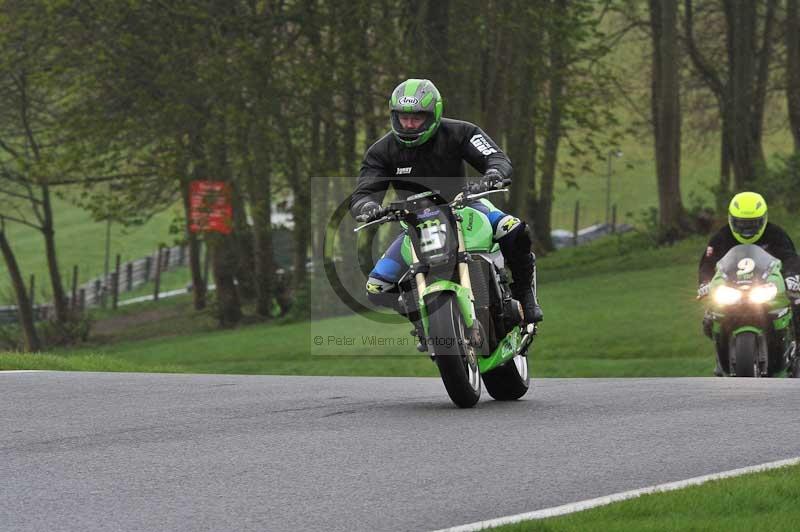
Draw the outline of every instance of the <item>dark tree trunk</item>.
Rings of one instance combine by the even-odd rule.
[[[262,148],[268,145],[262,123],[256,125],[255,145],[253,151],[255,158],[255,166],[250,184],[250,191],[255,253],[256,311],[260,316],[271,317],[274,287],[274,267],[271,216],[271,163],[269,151]]]
[[[7,269],[9,273],[14,291],[19,318],[19,322],[23,335],[23,340],[24,350],[28,352],[36,352],[41,350],[40,342],[35,328],[32,305],[28,295],[17,261],[8,241],[5,232],[4,221],[0,218],[0,247]]]
[[[770,69],[770,65],[773,48],[773,37],[776,14],[777,0],[767,0],[765,19],[762,35],[762,44],[760,50],[756,51],[757,70],[755,82],[753,105],[753,129],[752,133],[757,171],[762,172],[766,167],[766,161],[762,145],[763,131],[763,126]]]
[[[48,185],[41,185],[43,218],[42,233],[44,237],[47,262],[53,295],[56,318],[57,322],[64,325],[69,319],[68,299],[64,290],[57,259],[55,240],[54,222],[49,187]]]
[[[192,283],[193,304],[196,310],[201,310],[206,307],[207,299],[207,281],[203,276],[203,270],[201,258],[201,241],[196,234],[187,230],[189,249],[189,260]],[[199,130],[189,131],[189,144],[188,149],[193,161],[192,180],[207,179],[203,145]],[[191,213],[190,196],[191,180],[184,177],[181,188],[186,218],[189,222]]]
[[[449,74],[450,66],[448,61],[449,39],[448,29],[449,25],[449,0],[427,0],[427,15],[424,20],[424,37],[427,42],[427,47],[424,55],[427,61],[423,68],[423,77],[431,79],[443,95],[455,93],[458,89],[451,84]]]
[[[732,45],[729,73],[731,116],[729,131],[731,145],[732,165],[738,190],[755,180],[760,165],[764,162],[759,160],[760,147],[757,147],[753,135],[756,130],[753,106],[755,95],[754,85],[756,74],[756,3],[733,0],[724,0],[725,14]]]
[[[201,310],[205,308],[206,304],[206,283],[202,276],[201,257],[200,258],[201,246],[196,234],[189,230],[187,222],[187,238],[189,253],[189,267],[192,285],[193,303],[195,310]],[[186,178],[182,178],[180,183],[182,196],[185,217],[189,222],[191,213],[190,198],[190,187],[191,181]]]
[[[217,317],[221,327],[234,327],[241,319],[242,315],[240,302],[237,287],[235,283],[235,274],[238,264],[236,242],[232,235],[212,234],[205,238],[210,251],[217,297]]]
[[[787,8],[785,36],[787,55],[786,61],[787,81],[787,86],[786,90],[790,128],[793,136],[795,153],[800,153],[800,15],[799,0],[787,0]]]
[[[536,222],[537,208],[537,134],[535,117],[539,96],[544,93],[540,67],[542,59],[539,54],[532,54],[527,51],[542,49],[543,34],[537,31],[517,32],[512,48],[511,63],[514,74],[511,78],[513,90],[511,102],[512,118],[509,124],[508,152],[514,168],[509,205],[510,212],[523,219],[530,225],[537,241],[539,240],[541,231]],[[524,20],[520,23],[534,26],[532,10],[526,9]]]
[[[232,200],[234,232],[238,259],[236,270],[236,278],[243,298],[249,300],[251,295],[255,294],[255,281],[254,276],[255,266],[253,233],[247,219],[245,203],[238,179],[230,179]]]
[[[725,79],[700,52],[694,39],[693,0],[685,0],[685,35],[690,57],[695,68],[717,98],[722,126],[722,159],[720,186],[720,193],[724,194],[730,182],[729,169],[733,171],[734,188],[741,189],[751,183],[764,168],[764,158],[762,144],[762,126],[766,89],[772,52],[772,37],[777,0],[767,0],[764,26],[762,32],[762,48],[757,48],[757,2],[726,0],[722,2],[726,25],[727,75]]]
[[[280,130],[280,134],[285,150],[288,169],[287,179],[290,185],[293,195],[292,216],[294,225],[293,230],[294,249],[293,254],[293,277],[292,282],[295,293],[295,301],[297,305],[299,299],[300,307],[308,304],[306,291],[307,287],[307,278],[306,265],[310,240],[309,236],[311,230],[309,204],[310,199],[309,190],[309,178],[301,172],[298,153],[291,135],[288,118],[278,111],[277,116]],[[301,312],[306,309],[297,309]]]
[[[567,0],[554,0],[554,20],[551,24],[553,29],[550,36],[549,49],[549,106],[543,158],[541,184],[536,213],[536,228],[537,240],[544,250],[549,251],[554,249],[551,234],[551,218],[558,150],[561,137],[562,106],[565,83],[565,60],[563,47],[564,43],[562,28],[556,21],[566,24],[567,10]]]
[[[728,131],[727,120],[723,116],[720,140],[720,175],[719,190],[717,196],[717,208],[718,212],[722,212],[727,208],[728,198],[731,188],[731,169],[730,142],[728,138]]]
[[[672,0],[650,0],[650,21],[653,44],[653,56],[651,90],[651,100],[659,200],[659,224],[667,239],[672,240],[688,229],[680,191],[680,153],[681,123],[677,37],[677,6]]]
[[[210,235],[207,239],[211,256],[211,260],[216,287],[218,306],[218,317],[221,327],[233,327],[241,320],[242,315],[240,298],[235,280],[240,266],[240,250],[236,232],[234,231],[228,234],[220,234]],[[209,137],[210,159],[212,171],[215,179],[232,183],[231,174],[227,154],[227,140],[225,134],[225,116],[219,115],[211,122],[215,128]]]

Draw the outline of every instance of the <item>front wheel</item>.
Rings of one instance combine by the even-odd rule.
[[[467,345],[464,322],[453,294],[439,292],[429,303],[429,330],[428,345],[435,355],[435,361],[448,394],[452,401],[460,408],[471,408],[479,401],[481,390],[481,381],[476,352],[472,346]]]
[[[752,332],[742,332],[734,337],[731,343],[729,351],[731,356],[730,365],[732,370],[737,377],[760,377],[758,336]]]

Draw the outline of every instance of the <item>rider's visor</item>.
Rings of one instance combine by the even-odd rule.
[[[731,216],[730,219],[731,229],[737,234],[746,239],[752,238],[760,232],[766,223],[766,217],[750,218],[739,218]]]

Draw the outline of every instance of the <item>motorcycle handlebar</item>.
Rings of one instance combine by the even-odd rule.
[[[454,206],[495,193],[508,192],[507,186],[511,184],[511,178],[506,178],[495,182],[482,182],[468,184],[461,193],[451,202],[447,205]],[[393,211],[386,207],[382,207],[371,216],[357,216],[356,219],[365,224],[355,228],[353,232],[357,232],[369,226],[395,220],[399,211]]]

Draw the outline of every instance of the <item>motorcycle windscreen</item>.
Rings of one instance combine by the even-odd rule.
[[[769,274],[778,260],[759,246],[752,244],[734,246],[717,264],[717,269],[728,281],[745,283],[765,279]]]
[[[458,245],[458,238],[455,220],[449,207],[431,205],[414,212],[409,224],[410,236],[418,257],[420,261],[431,264],[441,264],[454,261],[457,255]]]

